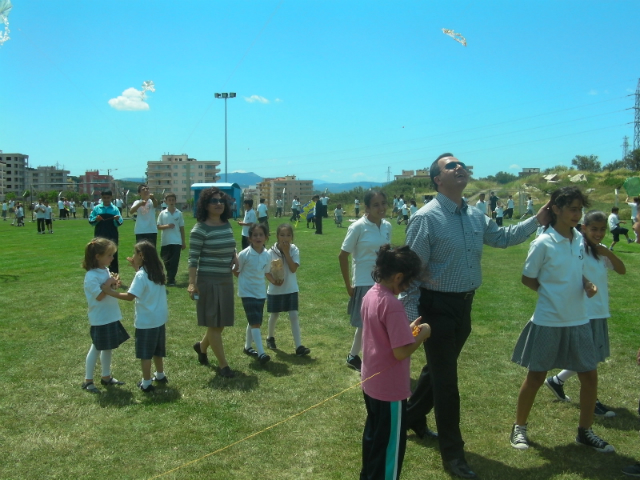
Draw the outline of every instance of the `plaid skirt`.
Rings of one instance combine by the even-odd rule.
[[[90,334],[93,344],[98,351],[111,350],[116,348],[130,338],[130,337],[120,321],[116,321],[105,325],[93,326],[90,327]]]
[[[354,288],[354,293],[353,297],[350,297],[347,308],[347,312],[350,316],[350,325],[357,328],[362,326],[361,310],[362,300],[365,295],[373,285],[369,286],[359,286]]]
[[[610,347],[608,329],[608,322],[606,318],[601,319],[595,319],[589,320],[593,335],[593,340],[596,351],[597,362],[604,362],[610,355]]]
[[[162,326],[145,329],[140,329],[136,328],[135,333],[135,344],[136,358],[144,360],[152,359],[152,357],[166,357],[166,328],[164,323]]]
[[[267,313],[274,313],[294,311],[298,311],[298,292],[288,294],[272,295],[267,294]]]
[[[242,302],[245,312],[247,319],[249,325],[262,325],[264,309],[265,299],[264,298],[260,299],[251,297],[241,297]]]
[[[537,325],[529,321],[525,326],[519,337],[512,356],[512,361],[534,372],[544,372],[554,369],[566,369],[578,372],[585,372],[595,370],[598,362],[596,349],[594,345],[592,329],[590,323],[577,326],[565,327],[551,327]]]
[[[196,308],[198,325],[208,327],[229,327],[234,325],[234,302],[233,279],[232,274],[224,277],[204,276],[197,276],[196,285],[199,292],[199,300],[197,300]]]

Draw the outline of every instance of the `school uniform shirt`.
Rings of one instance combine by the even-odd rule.
[[[157,230],[155,218],[155,209],[152,200],[148,199],[146,202],[143,200],[136,200],[132,206],[141,205],[136,212],[137,216],[134,229],[134,234],[142,234],[157,233]]]
[[[585,303],[587,299],[583,286],[583,280],[585,257],[585,252],[582,235],[572,228],[573,237],[571,242],[550,226],[545,232],[532,241],[522,274],[527,277],[537,279],[540,285],[536,307],[531,320],[534,324],[553,327],[567,327],[580,325],[588,323],[589,319],[587,315]]]
[[[256,252],[251,245],[243,250],[237,255],[238,259],[238,272],[240,272],[238,279],[238,296],[262,299],[266,299],[265,274],[270,272],[270,264],[271,256],[266,248],[260,253]]]
[[[620,223],[619,217],[615,214],[611,213],[608,218],[608,222],[609,230],[611,231],[618,227]]]
[[[361,379],[369,379],[361,385],[367,395],[378,400],[391,402],[404,400],[411,396],[410,381],[410,357],[397,361],[392,350],[415,342],[406,313],[402,304],[388,288],[376,283],[366,294],[362,301],[361,314],[363,321],[362,341],[363,357]]]
[[[406,204],[403,204],[402,207],[402,215],[404,216],[408,215],[408,210]]]
[[[589,298],[585,297],[587,317],[590,319],[610,318],[608,287],[608,270],[614,270],[614,266],[608,258],[601,255],[596,260],[591,252],[585,254],[584,276],[597,287],[597,292],[593,297]]]
[[[166,292],[166,286],[152,282],[144,268],[142,266],[136,273],[128,291],[128,292],[136,297],[135,302],[135,316],[134,327],[138,329],[146,329],[155,328],[164,325],[168,319],[168,312]]]
[[[44,218],[47,220],[51,220],[52,216],[52,207],[50,206],[45,206]]]
[[[291,206],[292,210],[297,209],[298,209],[298,208],[300,204],[297,200],[293,200]]]
[[[638,205],[634,202],[632,203],[627,203],[629,207],[630,205],[631,211],[631,220],[637,219],[635,218],[637,217]]]
[[[170,229],[165,229],[161,230],[161,246],[172,245],[182,245],[182,237],[180,227],[184,227],[184,220],[181,210],[176,209],[172,214],[167,208],[159,213],[157,221],[157,225],[163,225],[174,224],[176,228]]]
[[[283,206],[283,201],[279,199],[277,200],[276,201],[276,207],[278,208],[282,208]]]
[[[418,209],[417,206],[413,205],[411,205],[410,210],[410,215],[412,216],[416,213]]]
[[[39,219],[44,219],[45,217],[45,208],[43,204],[38,204],[35,206],[36,218]]]
[[[258,205],[258,217],[260,218],[269,216],[268,215],[268,209],[266,205],[267,204],[262,203]]]
[[[283,262],[284,278],[284,283],[278,287],[270,282],[268,283],[267,294],[272,295],[280,295],[294,293],[299,291],[297,280],[296,272],[291,272],[283,255],[278,248],[277,245],[273,245],[269,250],[270,258],[270,262],[279,259]],[[289,252],[291,258],[295,264],[300,265],[300,255],[298,247],[291,243]]]
[[[511,208],[510,209],[514,208],[514,201],[512,199],[508,199],[507,202],[507,208]]]
[[[504,215],[504,211],[502,207],[496,207],[495,211],[497,219],[499,217],[503,217]]]
[[[531,199],[527,200],[527,210],[533,210],[533,201],[534,200]]]
[[[391,242],[391,224],[382,218],[380,227],[368,220],[367,216],[364,216],[350,225],[342,245],[340,249],[352,255],[352,284],[354,287],[361,286],[370,286],[374,284],[371,274],[375,265],[378,249],[383,245]]]
[[[477,208],[482,212],[486,214],[487,209],[486,208],[486,202],[478,200],[476,204],[476,208]]]
[[[95,268],[86,272],[84,280],[84,290],[88,305],[88,314],[90,325],[95,326],[105,325],[122,319],[122,317],[118,301],[116,298],[106,295],[98,302],[97,297],[102,293],[101,286],[111,277],[108,268]]]
[[[58,208],[59,210],[63,210],[64,208],[64,202],[61,200],[60,200],[56,203],[58,203]]]
[[[20,218],[24,217],[24,212],[23,207],[18,207],[16,212],[16,216]]]
[[[257,218],[255,210],[251,209],[246,211],[244,216],[243,223],[249,223],[247,224],[257,223]],[[251,226],[247,225],[242,227],[242,236],[247,237],[249,237],[249,229],[250,227]]]

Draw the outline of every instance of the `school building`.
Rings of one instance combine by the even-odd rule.
[[[217,183],[220,179],[219,161],[199,161],[193,158],[189,158],[187,154],[176,155],[172,154],[162,155],[161,161],[147,161],[147,182],[151,192],[160,200],[163,191],[167,193],[172,192],[176,194],[176,202],[180,208],[191,199],[191,186],[195,183]]]

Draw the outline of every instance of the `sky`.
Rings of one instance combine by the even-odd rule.
[[[224,182],[225,160],[225,100],[215,99],[214,93],[235,92],[238,97],[227,100],[227,170],[254,172],[263,177],[290,175],[324,182],[385,181],[402,171],[428,167],[439,154],[449,151],[472,168],[475,177],[569,164],[576,155],[597,155],[603,164],[620,159],[625,135],[633,148],[635,95],[640,76],[638,61],[640,3],[636,0],[491,1],[265,0],[258,1],[176,0],[98,2],[91,0],[15,0],[8,16],[11,38],[0,47],[0,151],[30,155],[30,166],[60,165],[78,176],[88,169],[108,170],[117,178],[144,177],[147,160],[160,160],[163,154],[188,154],[192,159],[220,161]],[[451,29],[467,38],[466,47],[441,31]],[[156,91],[142,91],[144,81],[152,81]]]

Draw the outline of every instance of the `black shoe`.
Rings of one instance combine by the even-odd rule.
[[[155,388],[153,385],[150,385],[146,388],[144,388],[142,380],[137,383],[138,388],[143,392],[146,393],[150,393],[154,392]]]
[[[263,365],[270,361],[271,359],[269,355],[265,353],[262,353],[258,358],[260,364]]]
[[[471,479],[477,479],[477,474],[471,470],[465,460],[461,459],[455,459],[447,461],[443,460],[443,465],[446,471],[450,472],[451,474],[460,478]]]
[[[424,425],[412,424],[407,426],[407,429],[413,430],[417,437],[421,439],[427,438],[430,439],[438,439],[438,433],[428,428],[426,421]]]
[[[243,352],[244,354],[253,358],[257,358],[259,355],[259,354],[256,350],[251,347],[247,348],[243,348]]]
[[[193,346],[193,348],[198,355],[198,360],[201,365],[209,365],[208,358],[206,353],[202,353],[200,347],[200,342],[196,342]]]
[[[346,363],[348,367],[353,369],[359,372],[361,371],[362,362],[359,356],[357,355],[353,355],[349,354],[346,360]]]
[[[155,376],[152,379],[153,383],[154,382],[165,384],[168,384],[168,377],[165,375],[164,377],[160,379]]]
[[[268,348],[274,350],[278,347],[276,347],[275,337],[267,337],[266,341],[267,347]]]
[[[302,345],[300,345],[296,350],[295,352],[297,356],[304,356],[309,354],[310,353],[310,349]]]
[[[219,375],[224,378],[234,378],[235,376],[235,372],[232,371],[229,366],[227,366],[219,370]]]
[[[126,383],[121,381],[120,381],[112,377],[108,380],[101,379],[101,384],[104,386],[119,385],[123,385]]]

